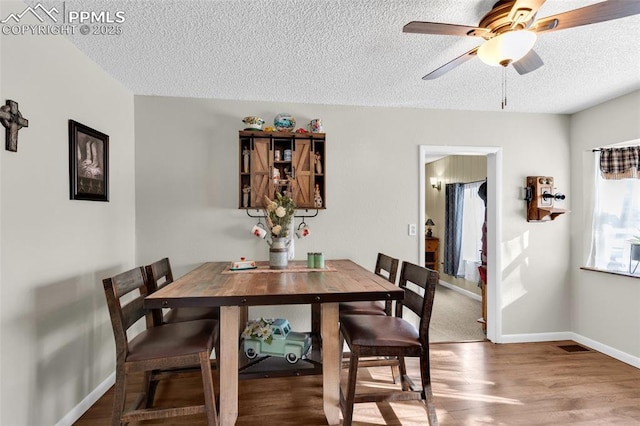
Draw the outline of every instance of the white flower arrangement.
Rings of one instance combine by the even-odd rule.
[[[288,229],[294,214],[296,206],[294,202],[290,197],[277,193],[276,195],[276,199],[272,201],[265,194],[264,199],[264,207],[266,215],[266,223],[270,230],[272,238],[287,237],[288,235]]]
[[[266,319],[261,317],[260,319],[254,320],[250,320],[245,328],[242,333],[241,338],[254,338],[259,339],[263,341],[269,345],[273,340],[271,323],[272,325],[274,323],[274,319]]]

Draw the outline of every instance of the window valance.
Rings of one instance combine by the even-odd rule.
[[[631,178],[640,178],[639,170],[640,154],[640,146],[629,146],[631,147],[605,148],[600,149],[600,168],[603,179],[612,180]]]

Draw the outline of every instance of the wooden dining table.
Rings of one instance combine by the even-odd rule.
[[[241,312],[251,306],[302,304],[320,305],[320,330],[322,345],[323,409],[329,425],[340,424],[340,383],[341,349],[339,345],[339,302],[383,300],[401,300],[404,296],[403,290],[381,277],[349,260],[327,260],[323,269],[306,268],[306,262],[290,261],[286,270],[269,269],[265,262],[258,262],[257,269],[235,270],[230,269],[231,262],[207,262],[154,293],[145,298],[145,308],[157,308],[220,307],[220,353],[216,355],[220,378],[219,424],[223,426],[235,425],[238,415],[238,393],[239,343],[242,316]]]

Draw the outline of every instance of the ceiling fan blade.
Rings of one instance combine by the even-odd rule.
[[[640,14],[640,1],[630,0],[608,0],[581,8],[546,17],[534,22],[530,29],[539,33],[560,30],[585,25],[623,18],[629,16]]]
[[[538,54],[532,49],[522,58],[516,62],[515,61],[512,65],[520,75],[523,75],[533,71],[541,67],[544,63]]]
[[[513,22],[513,27],[516,27],[519,23],[525,24],[528,22],[532,21],[539,8],[544,4],[546,0],[516,0],[513,5],[508,15],[507,19]]]
[[[449,62],[426,75],[421,79],[426,80],[432,80],[437,78],[458,66],[472,58],[476,56],[478,48],[477,47],[462,55]]]
[[[486,29],[453,24],[440,23],[413,21],[406,24],[403,28],[403,32],[408,33],[429,34],[444,35],[467,36],[467,35],[474,36],[481,36],[488,31]]]

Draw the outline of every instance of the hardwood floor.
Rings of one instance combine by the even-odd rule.
[[[431,344],[431,365],[434,401],[441,425],[640,425],[640,370],[592,350],[569,352],[560,346],[576,346],[575,341],[496,345],[488,342]],[[322,376],[301,376],[284,378],[245,380],[240,382],[238,426],[296,425],[313,426],[326,424],[322,408]],[[426,411],[419,401],[382,404],[357,404],[354,413],[354,425],[363,426],[386,425],[426,425]],[[156,404],[179,404],[202,397],[199,375],[194,375],[159,385]],[[78,420],[77,426],[109,425],[113,391],[109,391]],[[359,378],[363,386],[392,386],[390,367],[368,368]],[[206,425],[204,416],[182,417],[179,425]],[[409,372],[418,384],[418,364],[416,359],[407,359]],[[175,419],[168,422],[154,421],[141,424],[177,424]],[[346,369],[341,384],[346,385]]]

